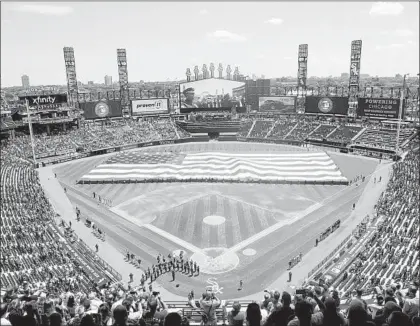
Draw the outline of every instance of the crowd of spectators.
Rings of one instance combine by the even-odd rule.
[[[57,217],[40,184],[37,172],[26,159],[31,153],[31,148],[20,137],[1,149],[1,249],[1,325],[25,326],[30,325],[44,326],[164,325],[173,326],[195,324],[207,325],[226,324],[230,325],[271,326],[363,326],[367,325],[386,326],[419,326],[418,280],[419,276],[419,223],[418,219],[419,175],[418,150],[409,152],[402,161],[394,164],[391,178],[386,191],[376,205],[378,228],[352,265],[336,282],[328,287],[324,284],[296,289],[295,293],[272,291],[264,291],[264,300],[244,303],[221,300],[210,290],[206,290],[196,301],[193,292],[189,294],[184,304],[177,305],[164,301],[159,292],[147,289],[144,284],[138,287],[124,286],[107,277],[105,273],[99,275],[107,280],[100,284],[86,268],[81,256],[94,256],[93,252],[77,253],[78,248],[61,236],[55,221]],[[90,125],[64,134],[56,135],[57,140],[52,141],[56,150],[67,150],[69,144],[59,145],[60,141],[70,141],[76,147],[99,148],[131,141],[180,137],[180,130],[172,121],[161,122],[131,121],[123,125],[118,123],[105,126]],[[270,132],[270,137],[289,134],[291,130],[283,129],[286,124],[279,120],[259,123],[256,135]],[[316,122],[305,123],[300,120],[294,137],[300,137],[314,126]],[[348,309],[339,310],[340,298],[348,298],[349,304]],[[375,296],[375,303],[369,306],[362,296],[367,294]],[[189,273],[195,273],[197,267],[191,268]],[[246,124],[251,127],[254,123],[250,120]],[[95,268],[93,259],[90,263]]]
[[[274,122],[273,120],[257,120],[249,136],[251,138],[265,138],[270,130],[272,129]]]
[[[312,117],[301,116],[297,118],[290,117],[287,119],[283,117],[270,120],[258,118],[254,119],[249,119],[243,122],[240,131],[238,135],[242,137],[261,138],[303,141],[307,140],[328,141],[345,145],[351,144],[360,145],[372,148],[391,149],[395,149],[396,141],[396,129],[381,127],[365,121],[358,123],[351,123],[340,121],[321,121]],[[400,146],[403,146],[410,141],[415,132],[413,128],[401,128],[400,133]]]
[[[87,151],[151,141],[160,140],[171,140],[190,137],[190,134],[180,128],[171,120],[167,119],[154,122],[127,119],[99,123],[95,122],[84,122],[81,127],[50,135],[34,135],[34,145],[37,158],[44,158],[54,156],[62,156],[75,153],[79,150],[83,151]],[[28,158],[32,156],[32,150],[30,136],[21,136],[5,141],[2,145],[13,148],[13,150],[23,158]]]
[[[418,152],[410,151],[404,161],[396,163],[393,167],[393,173],[385,191],[376,206],[379,226],[347,272],[334,284],[345,297],[349,296],[352,291],[362,287],[364,294],[379,294],[381,287],[387,287],[394,283],[401,283],[404,289],[412,282],[418,282],[420,274],[419,255],[420,243],[419,236],[419,208],[418,204],[419,192],[419,173]]]

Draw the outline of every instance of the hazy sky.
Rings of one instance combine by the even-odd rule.
[[[292,76],[297,75],[297,60],[298,44],[309,43],[308,76],[327,76],[349,71],[350,50],[351,40],[363,39],[361,72],[373,75],[392,76],[398,73],[409,73],[414,77],[419,71],[419,3],[316,2],[312,3],[299,2],[233,3],[216,2],[212,3],[121,3],[80,2],[70,3],[7,3],[1,2],[1,76],[3,86],[21,85],[21,74],[29,75],[31,85],[50,84],[66,84],[66,78],[63,54],[63,46],[72,46],[75,50],[77,78],[85,83],[89,80],[103,83],[105,74],[111,75],[114,81],[118,80],[116,48],[125,48],[127,53],[129,81],[161,81],[185,78],[186,68],[209,63],[238,66],[241,73],[263,75],[267,77]]]

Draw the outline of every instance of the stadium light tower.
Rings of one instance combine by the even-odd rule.
[[[400,134],[400,130],[402,114],[404,107],[403,102],[404,104],[404,92],[406,85],[406,78],[409,74],[408,73],[404,75],[403,82],[403,86],[400,96],[400,104],[398,118],[397,130],[396,149],[395,151],[397,156],[399,154],[399,150],[400,150],[399,146]]]

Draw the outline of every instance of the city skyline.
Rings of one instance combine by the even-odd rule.
[[[78,81],[104,81],[104,72],[118,81],[117,62],[117,48],[127,49],[128,72],[129,82],[177,80],[185,79],[186,68],[192,69],[195,65],[223,63],[225,68],[229,64],[233,67],[238,66],[243,75],[263,75],[267,78],[297,75],[297,54],[299,44],[309,44],[308,76],[339,76],[350,69],[350,41],[359,39],[363,40],[361,67],[361,74],[385,76],[408,73],[416,77],[419,69],[419,3],[411,3],[236,3],[158,3],[53,3],[1,3],[2,46],[1,63],[3,87],[21,85],[21,75],[29,75],[32,85],[66,85],[66,77],[63,54],[63,46],[74,46]],[[112,30],[101,31],[104,21],[112,21]],[[33,51],[37,46],[42,45],[42,51]],[[306,5],[305,12],[301,10],[302,4]],[[158,23],[165,20],[164,26]]]

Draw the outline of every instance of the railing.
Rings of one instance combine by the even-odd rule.
[[[122,280],[122,276],[114,269],[101,258],[97,255],[96,256],[97,260],[95,261],[106,270],[112,274],[118,281],[120,281]],[[86,251],[92,251],[84,242],[83,240],[79,238],[79,242]]]
[[[319,270],[322,266],[326,264],[326,262],[332,258],[351,238],[352,236],[352,234],[350,234],[325,258],[314,268],[308,273],[308,278],[316,274],[314,273]]]

